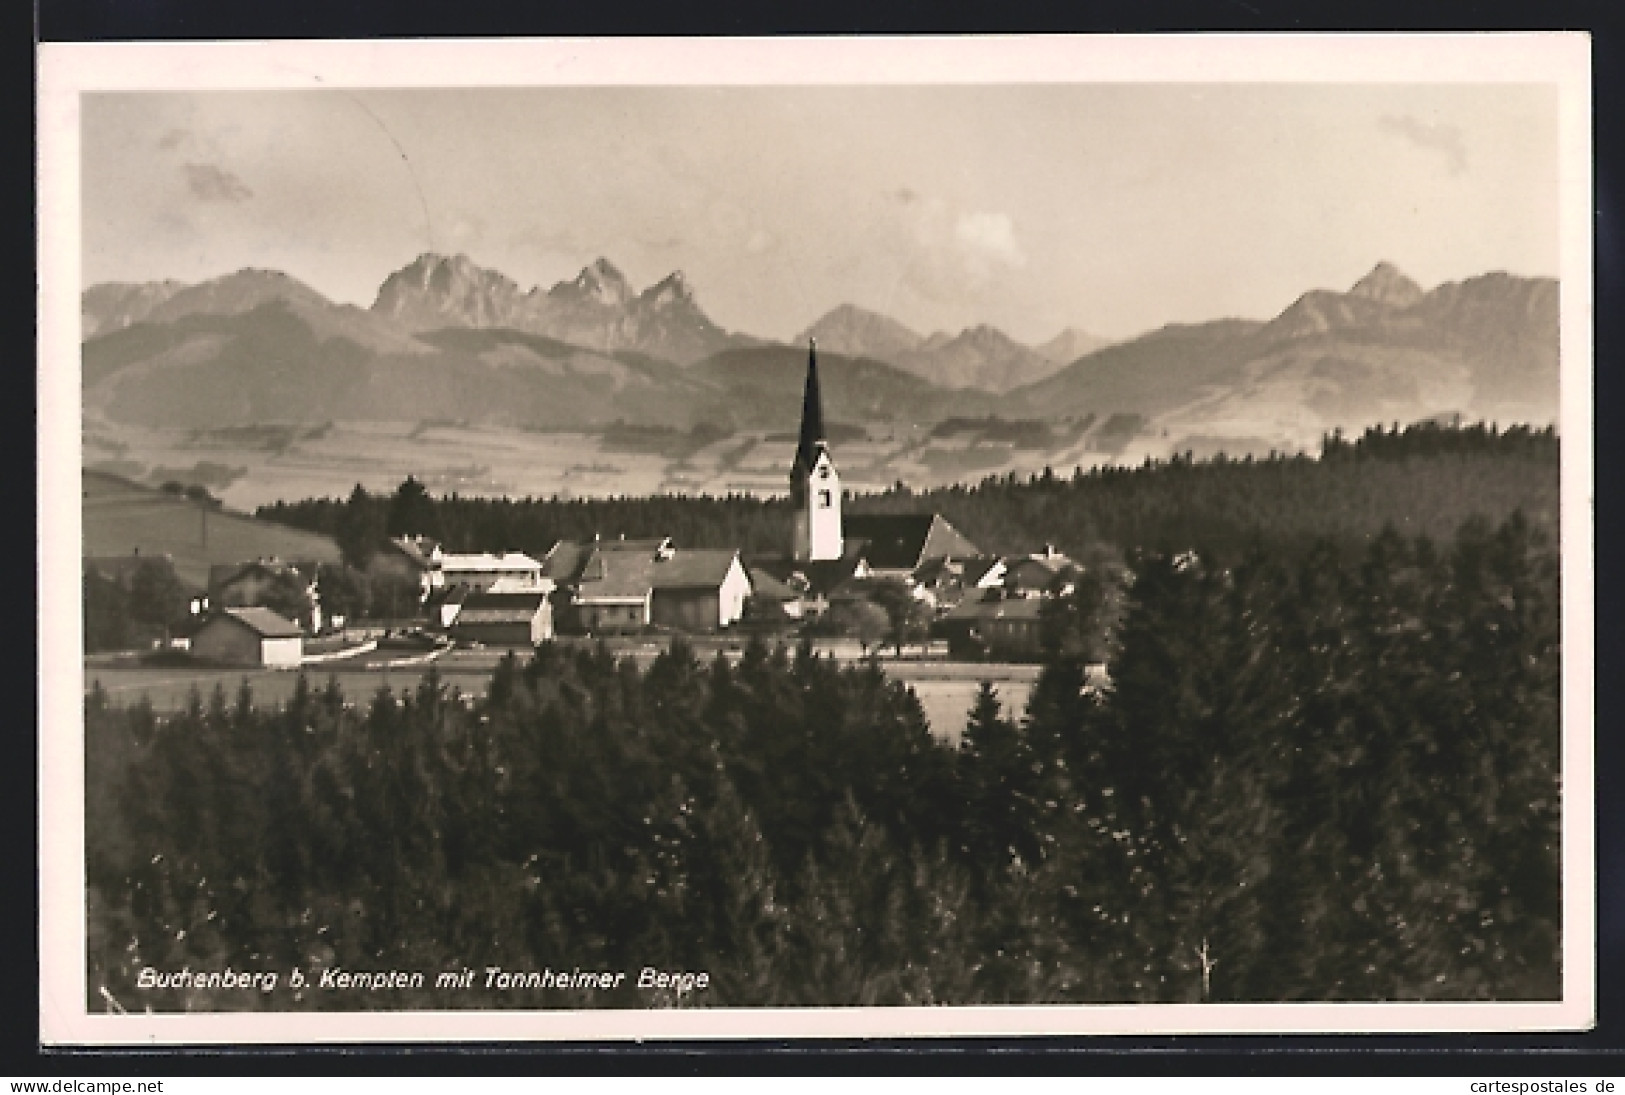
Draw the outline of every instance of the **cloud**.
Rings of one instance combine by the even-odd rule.
[[[209,164],[186,163],[181,168],[193,196],[204,202],[220,202],[235,203],[245,201],[253,196],[253,192],[233,173],[215,165]]]
[[[156,143],[156,147],[162,150],[172,150],[191,140],[191,134],[185,129],[176,128],[168,130]]]
[[[1448,170],[1451,175],[1460,175],[1467,168],[1467,153],[1461,128],[1444,123],[1427,124],[1409,115],[1384,115],[1379,120],[1380,128],[1403,138],[1422,149],[1440,152],[1445,156]]]
[[[955,241],[965,257],[968,269],[974,274],[985,274],[988,266],[995,264],[1016,268],[1025,266],[1027,257],[1016,242],[1013,222],[1008,214],[988,212],[962,213],[956,221],[954,232]]]

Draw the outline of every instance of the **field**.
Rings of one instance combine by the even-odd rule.
[[[597,497],[670,493],[775,495],[783,492],[795,443],[792,435],[751,430],[698,440],[674,430],[665,443],[629,444],[611,432],[557,433],[439,423],[338,422],[311,428],[275,426],[204,430],[142,428],[88,419],[83,450],[84,465],[156,486],[167,479],[203,485],[229,507],[245,511],[274,501],[345,495],[358,483],[373,492],[391,492],[410,473],[435,493],[498,497]],[[1053,468],[1091,467],[1114,458],[1068,431],[1057,431],[1052,447],[1025,448],[970,432],[934,437],[926,428],[898,423],[870,423],[838,446],[844,486],[858,492],[882,490],[900,479],[918,489],[1014,471],[1023,476]],[[1141,452],[1118,452],[1116,460],[1139,460]]]
[[[115,705],[127,705],[145,697],[159,713],[183,708],[195,687],[205,701],[218,684],[232,701],[246,680],[258,706],[281,704],[291,695],[301,673],[287,670],[148,665],[128,656],[100,656],[85,659],[85,690],[99,683]],[[886,673],[914,688],[936,735],[956,743],[981,681],[993,681],[1008,712],[1022,712],[1039,668],[1027,665],[963,663],[889,658],[879,659]],[[351,702],[364,703],[385,686],[397,692],[415,688],[429,670],[427,664],[389,665],[403,655],[377,652],[371,655],[308,666],[302,671],[313,686],[322,687],[333,678]],[[442,682],[469,696],[483,696],[494,667],[505,651],[489,650],[453,650],[432,663]],[[652,658],[656,648],[649,646],[620,651],[641,661]]]
[[[337,562],[340,556],[336,543],[327,537],[207,507],[188,499],[130,485],[108,475],[86,474],[82,494],[84,556],[170,555],[179,578],[200,587],[206,586],[210,566],[273,555],[290,560]]]

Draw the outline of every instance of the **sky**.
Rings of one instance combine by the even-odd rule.
[[[923,334],[990,323],[1031,344],[1071,326],[1119,339],[1172,322],[1275,315],[1308,288],[1346,289],[1380,261],[1390,261],[1426,287],[1491,271],[1556,277],[1559,269],[1557,91],[1541,85],[1032,84],[967,86],[576,88],[87,94],[81,115],[84,283],[175,279],[192,283],[246,267],[281,269],[337,301],[370,306],[384,277],[424,252],[461,253],[530,287],[567,279],[603,255],[640,289],[681,269],[708,315],[725,328],[787,340],[841,302],[888,314]]]

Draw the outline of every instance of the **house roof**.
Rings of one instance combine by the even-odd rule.
[[[317,569],[317,564],[310,562],[286,562],[273,558],[264,558],[237,563],[211,565],[208,574],[208,589],[213,591],[255,573],[269,577],[290,574],[309,586]]]
[[[426,602],[427,607],[432,609],[448,604],[459,605],[464,603],[470,595],[477,591],[477,587],[463,582],[458,582],[451,585],[439,588],[432,592]]]
[[[263,638],[301,637],[303,633],[298,626],[270,609],[261,607],[222,608],[210,619],[228,621],[247,628]]]
[[[543,607],[547,598],[546,590],[494,592],[473,592],[468,595],[453,625],[489,623],[529,623]]]
[[[752,587],[753,593],[758,597],[777,602],[792,601],[798,600],[801,594],[786,582],[760,566],[751,566],[747,571]]]
[[[489,552],[475,553],[443,553],[440,565],[442,571],[448,574],[464,571],[490,572],[501,571],[539,571],[543,564],[522,552],[490,553]]]
[[[585,603],[641,601],[657,589],[713,589],[721,586],[738,559],[738,553],[731,549],[670,549],[669,539],[645,541],[611,541],[595,544],[579,575],[576,599]]]
[[[1002,598],[995,595],[976,599],[968,598],[947,613],[944,618],[952,620],[967,620],[976,621],[1002,619],[1023,620],[1037,620],[1041,617],[1044,601],[1038,598]]]
[[[1038,583],[1047,585],[1068,571],[1080,569],[1076,563],[1065,555],[1056,554],[1012,556],[1006,559],[1006,581],[1014,580],[1019,584],[1024,576],[1030,581],[1036,577]]]
[[[999,566],[1003,560],[999,556],[973,556],[963,560],[963,580],[968,584],[975,585],[984,579],[994,568]]]
[[[788,586],[794,591],[793,576],[799,574],[805,578],[809,587],[808,593],[814,595],[827,595],[841,585],[855,578],[859,569],[866,563],[864,558],[857,550],[848,550],[840,559],[809,561],[780,557],[753,557],[750,564],[752,572],[760,571],[772,579]]]
[[[719,588],[738,560],[738,552],[731,549],[689,549],[675,552],[667,558],[656,560],[652,572],[654,589],[707,588]]]
[[[547,600],[547,592],[544,588],[525,591],[472,591],[464,600],[464,612],[501,609],[510,610],[527,610],[533,613]]]
[[[431,569],[435,565],[430,555],[439,547],[438,543],[425,537],[392,537],[387,542],[389,546],[421,570]]]
[[[591,552],[591,544],[561,539],[553,545],[544,558],[542,565],[543,576],[561,583],[574,582],[579,576]]]
[[[539,579],[530,574],[500,575],[490,587],[491,592],[527,592],[539,590],[543,592],[550,592],[556,585],[552,580],[544,577]]]
[[[465,607],[458,614],[451,626],[454,630],[465,625],[501,623],[522,623],[529,624],[535,617],[538,611],[519,608],[472,609]]]
[[[914,570],[928,559],[943,556],[972,556],[980,554],[979,550],[939,514],[856,514],[843,517],[843,531],[846,539],[863,541],[862,552],[871,567],[884,570]]]

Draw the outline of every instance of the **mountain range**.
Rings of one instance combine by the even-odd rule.
[[[941,330],[924,337],[892,318],[844,303],[822,316],[794,339],[798,345],[816,337],[820,346],[839,353],[886,361],[939,385],[1002,393],[1052,374],[1057,368],[1107,344],[1106,340],[1069,327],[1047,343],[1034,347],[1023,345],[995,327],[984,324],[964,329],[955,336]]]
[[[794,422],[806,350],[722,329],[707,317],[680,272],[638,292],[608,260],[597,260],[570,281],[529,289],[464,257],[426,254],[385,278],[370,309],[335,303],[285,273],[249,269],[191,286],[176,282],[94,285],[82,294],[85,409],[118,423],[188,427],[275,422],[451,420],[550,429],[624,422],[685,428],[702,423],[776,429]],[[830,419],[929,423],[956,416],[1055,419],[1135,415],[1172,439],[1229,439],[1231,452],[1313,441],[1322,431],[1452,412],[1507,421],[1555,421],[1558,385],[1558,287],[1556,281],[1492,273],[1426,290],[1385,262],[1345,292],[1312,289],[1268,321],[1229,318],[1167,327],[1109,346],[1074,328],[1031,348],[986,325],[922,336],[892,318],[847,304],[826,313],[801,334],[816,339]]]

